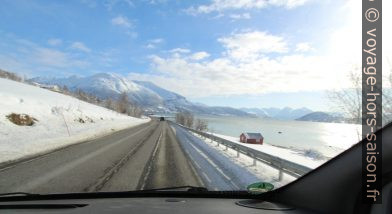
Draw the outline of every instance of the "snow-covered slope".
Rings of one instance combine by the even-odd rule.
[[[71,90],[75,90],[79,89],[93,94],[100,98],[117,97],[122,93],[126,91],[132,102],[137,104],[152,112],[167,113],[171,113],[179,111],[188,111],[200,114],[226,115],[249,116],[251,115],[240,110],[228,107],[211,107],[190,102],[184,97],[178,94],[162,88],[150,82],[130,80],[121,76],[121,75],[109,73],[101,73],[86,77],[79,77],[73,76],[66,78],[45,78],[39,77],[31,79],[30,81],[43,84],[51,85],[66,86]]]
[[[31,79],[32,82],[54,85],[63,86],[67,86],[71,90],[75,90],[80,89],[87,92],[95,95],[101,98],[118,97],[121,93],[126,92],[132,101],[137,103],[143,106],[154,106],[159,105],[163,103],[163,99],[157,94],[151,90],[125,78],[119,75],[111,73],[99,73],[94,75],[86,77],[81,77],[73,76],[66,78],[47,78],[39,77]]]
[[[158,86],[150,82],[144,81],[132,81],[138,84],[151,90],[156,93],[165,100],[171,100],[182,99],[186,99],[186,98],[176,93],[169,91]]]
[[[140,119],[129,117],[95,105],[87,103],[72,97],[37,87],[5,79],[0,78],[0,162],[18,159],[25,156],[32,155],[54,149],[63,146],[110,133],[113,131],[122,129],[150,121],[148,119]],[[6,116],[12,113],[21,114],[26,114],[38,120],[33,126],[18,126],[9,121]],[[123,87],[115,84],[114,88]]]

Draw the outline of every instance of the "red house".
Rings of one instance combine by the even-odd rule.
[[[240,142],[244,143],[257,144],[263,144],[263,141],[264,137],[260,134],[262,133],[242,133],[240,136]]]

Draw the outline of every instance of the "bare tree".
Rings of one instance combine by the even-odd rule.
[[[124,113],[122,114],[128,113],[129,103],[130,105],[129,101],[128,96],[126,92],[123,92],[120,96],[119,100],[117,102],[117,111],[120,113]]]
[[[192,128],[194,123],[194,118],[193,114],[189,113],[191,112],[186,112],[185,115],[185,126],[186,126],[190,128]]]
[[[22,77],[21,77],[15,73],[10,72],[6,71],[0,69],[0,77],[3,78],[4,78],[20,82],[24,82],[23,81]]]
[[[62,93],[66,94],[67,95],[71,94],[70,91],[66,85],[63,85],[62,89]]]
[[[105,107],[109,109],[113,110],[113,102],[111,98],[109,98],[105,100]]]
[[[188,112],[177,112],[175,118],[176,123],[186,126],[190,128],[192,128],[194,124],[194,115],[192,113]]]
[[[208,128],[208,124],[206,120],[198,119],[196,121],[195,128],[196,130],[201,131],[206,131]]]
[[[176,123],[183,125],[185,125],[185,117],[183,113],[181,112],[177,113],[176,112],[175,119]]]
[[[138,117],[140,118],[144,113],[143,109],[139,107],[135,107],[135,111],[133,116]]]
[[[351,89],[345,89],[330,91],[328,95],[330,100],[335,103],[334,110],[344,113],[347,118],[348,116],[348,122],[360,124],[362,116],[362,79],[360,69],[356,66],[349,74],[351,85]],[[383,124],[391,122],[392,118],[392,92],[391,88],[383,88],[382,99],[382,106]],[[392,71],[388,80],[390,85],[392,85]]]
[[[350,74],[349,78],[352,85],[350,89],[346,89],[330,91],[328,95],[330,100],[335,104],[334,109],[345,114],[345,117],[348,117],[350,123],[355,123],[359,124],[361,121],[362,111],[361,104],[362,100],[361,83],[361,76],[353,71],[357,70],[355,68]]]
[[[130,105],[128,111],[128,115],[135,117],[139,117],[140,118],[143,114],[144,113],[143,109],[138,106]]]

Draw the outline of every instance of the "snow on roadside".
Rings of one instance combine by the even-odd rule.
[[[220,143],[219,147],[217,142],[207,138],[205,138],[193,132],[188,132],[200,139],[206,143],[210,149],[210,153],[214,153],[211,150],[220,154],[230,159],[232,162],[225,161],[221,161],[221,164],[226,165],[226,168],[234,168],[231,164],[235,164],[239,166],[243,169],[245,169],[251,173],[259,179],[259,181],[268,182],[272,184],[277,188],[285,185],[295,180],[296,178],[288,174],[284,174],[282,179],[283,180],[279,181],[279,171],[276,169],[264,163],[257,161],[255,166],[253,163],[253,158],[247,156],[241,153],[239,157],[237,157],[237,151],[227,148]],[[247,173],[242,173],[236,176],[244,180],[243,176]]]
[[[316,168],[326,162],[328,159],[324,157],[316,151],[310,150],[302,150],[290,148],[286,148],[280,147],[275,146],[264,143],[263,145],[257,144],[247,144],[239,142],[239,139],[229,136],[214,133],[210,133],[216,136],[247,147],[281,158],[290,161],[306,166],[313,169]]]
[[[22,83],[0,78],[0,163],[10,161],[45,152],[68,145],[109,134],[116,131],[148,122],[150,118],[141,119],[130,117],[77,99],[72,97],[48,90]],[[12,113],[21,114],[26,114],[38,120],[33,126],[18,126],[9,121],[6,116]]]

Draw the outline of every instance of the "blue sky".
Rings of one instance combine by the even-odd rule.
[[[0,6],[0,68],[16,72],[30,77],[39,76],[68,76],[74,74],[84,76],[100,72],[109,72],[118,73],[130,78],[152,81],[158,85],[186,96],[193,101],[214,105],[224,105],[238,107],[308,107],[315,110],[330,110],[325,91],[350,86],[345,77],[352,66],[360,61],[353,54],[358,36],[354,39],[349,39],[347,32],[352,32],[353,24],[352,15],[357,13],[359,7],[352,7],[354,1],[310,0],[278,0],[274,1],[254,0],[215,0],[193,1],[167,0],[73,0],[66,1],[40,0],[3,0]]]

